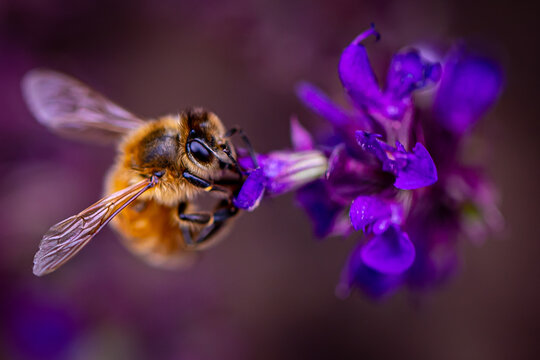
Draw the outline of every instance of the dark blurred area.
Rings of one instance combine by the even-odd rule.
[[[0,189],[0,357],[10,359],[347,359],[413,358],[418,359],[537,359],[540,355],[540,264],[540,232],[537,225],[538,203],[538,122],[537,89],[539,48],[532,38],[537,27],[536,10],[509,2],[469,1],[446,2],[421,0],[393,1],[218,1],[80,0],[5,0],[0,2],[0,166],[2,173]],[[256,211],[242,216],[226,240],[205,253],[194,267],[186,271],[165,271],[151,268],[124,249],[111,230],[105,229],[86,249],[59,271],[42,279],[32,275],[32,260],[42,234],[54,223],[79,211],[102,196],[103,177],[115,156],[114,148],[92,146],[56,137],[36,122],[25,107],[20,93],[20,77],[33,67],[49,67],[73,75],[135,113],[150,118],[197,104],[215,111],[227,126],[242,125],[259,152],[289,147],[289,117],[295,113],[308,128],[316,128],[322,121],[306,111],[295,98],[294,86],[305,79],[325,88],[332,97],[343,100],[336,67],[342,48],[373,21],[382,35],[381,41],[367,47],[376,73],[383,74],[393,53],[406,45],[429,42],[444,51],[460,39],[501,62],[506,74],[506,85],[499,104],[475,129],[484,162],[502,193],[502,210],[507,222],[506,232],[480,246],[462,242],[460,271],[446,286],[422,294],[403,292],[380,303],[358,294],[344,301],[335,297],[334,288],[355,238],[315,241],[307,219],[289,195],[267,201]]]

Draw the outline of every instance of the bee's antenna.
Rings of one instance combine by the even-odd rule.
[[[241,175],[241,176],[246,174],[243,170],[242,172],[242,168],[238,162],[238,161],[232,154],[229,145],[227,141],[223,146],[222,150],[232,162],[239,175]]]
[[[257,158],[253,147],[246,134],[243,130],[243,129],[238,127],[234,127],[227,131],[227,132],[224,137],[229,138],[237,134],[239,135],[247,148],[247,149],[255,167],[255,168],[259,168],[259,166]]]

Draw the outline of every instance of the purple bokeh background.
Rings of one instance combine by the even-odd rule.
[[[539,192],[537,182],[539,117],[537,91],[539,49],[532,40],[537,12],[502,2],[381,1],[331,1],[250,2],[115,0],[110,1],[10,0],[0,2],[0,166],[3,176],[0,182],[0,358],[19,359],[268,359],[335,358],[496,359],[538,357],[540,333],[540,264],[540,234],[537,224]],[[74,75],[133,112],[149,117],[176,111],[191,105],[202,105],[216,112],[228,126],[237,124],[245,128],[257,150],[265,152],[289,146],[289,116],[294,113],[312,130],[322,123],[304,109],[293,93],[297,82],[309,79],[339,101],[342,91],[336,72],[341,50],[373,21],[384,38],[367,49],[376,73],[384,74],[392,54],[404,46],[427,41],[444,51],[457,39],[464,39],[475,48],[501,61],[506,73],[506,89],[494,110],[475,129],[470,162],[483,161],[503,194],[502,211],[507,221],[507,232],[480,247],[463,242],[461,271],[443,288],[424,294],[403,293],[378,304],[358,294],[345,301],[333,296],[343,262],[356,243],[355,239],[314,241],[307,218],[288,195],[265,202],[255,212],[243,215],[224,243],[204,253],[197,265],[183,273],[152,269],[127,252],[107,228],[69,264],[50,276],[36,279],[31,272],[32,259],[42,234],[54,223],[81,210],[101,196],[104,175],[114,158],[114,149],[60,139],[39,125],[27,111],[21,99],[19,82],[24,73],[34,67],[50,67]]]

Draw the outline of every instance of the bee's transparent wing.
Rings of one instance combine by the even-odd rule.
[[[117,105],[79,81],[67,75],[52,70],[36,69],[27,73],[22,80],[22,88],[24,98],[31,111],[38,121],[55,132],[68,137],[101,142],[118,140],[122,135],[144,123],[144,121]]]
[[[47,274],[55,270],[66,262],[77,253],[119,212],[133,201],[145,191],[155,185],[156,180],[153,178],[135,184],[117,192],[100,200],[78,214],[68,218],[52,226],[43,237],[39,245],[39,249],[34,258],[34,264],[33,271],[35,275],[40,276]]]

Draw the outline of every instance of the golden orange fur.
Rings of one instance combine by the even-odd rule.
[[[124,244],[133,252],[154,265],[169,267],[192,263],[194,256],[193,247],[186,245],[180,225],[197,232],[197,226],[180,220],[177,211],[179,202],[187,202],[186,212],[197,211],[197,206],[191,202],[202,190],[194,186],[181,177],[180,173],[184,168],[196,175],[210,180],[218,176],[221,170],[215,169],[201,168],[189,160],[184,150],[189,131],[185,117],[179,116],[167,116],[147,123],[127,135],[120,146],[117,161],[110,171],[106,179],[105,190],[106,195],[110,194],[125,188],[141,180],[141,170],[137,168],[136,164],[141,152],[141,143],[143,139],[157,129],[163,129],[179,135],[180,143],[178,154],[178,169],[167,170],[157,185],[144,193],[132,204],[119,213],[111,222],[114,229],[121,234]],[[219,120],[214,114],[209,113],[209,117],[216,133],[222,137],[224,129]],[[216,243],[218,239],[222,238],[226,231],[221,230],[219,236],[214,236],[211,242],[205,243],[204,248]]]

